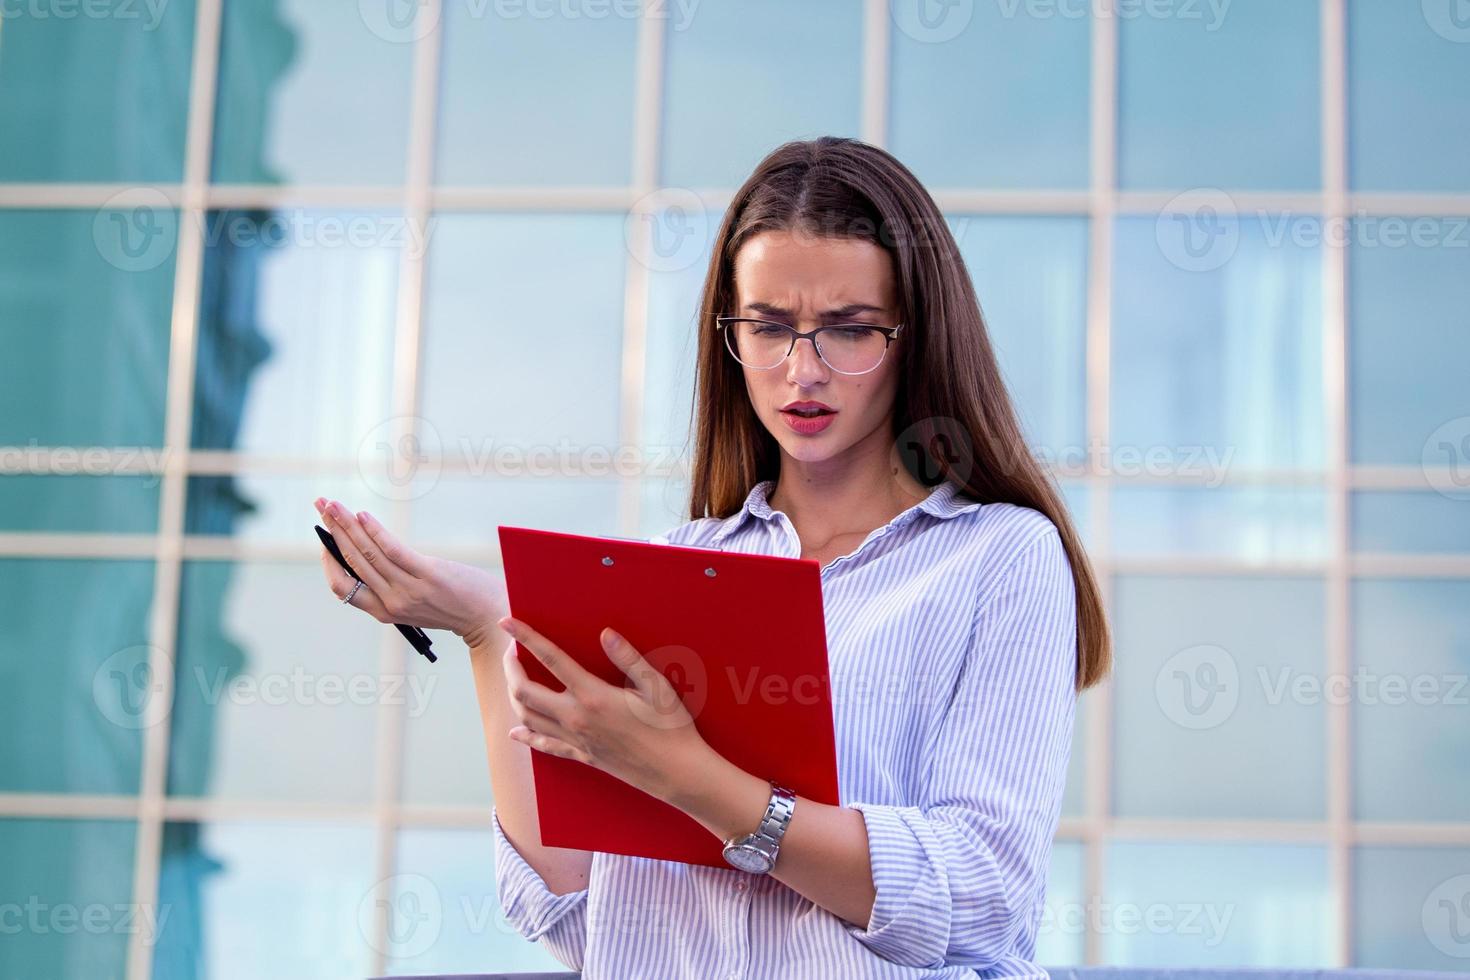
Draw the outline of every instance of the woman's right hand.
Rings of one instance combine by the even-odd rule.
[[[499,635],[508,638],[496,623],[510,612],[503,577],[467,564],[424,555],[404,545],[365,510],[358,516],[337,502],[318,497],[314,505],[349,565],[364,581],[350,603],[383,623],[399,623],[452,631],[474,649]],[[320,559],[330,587],[339,600],[348,595],[356,581],[323,547]]]

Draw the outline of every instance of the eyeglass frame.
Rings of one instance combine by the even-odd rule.
[[[855,322],[823,325],[810,331],[802,332],[787,324],[751,317],[717,316],[715,320],[717,329],[724,329],[732,322],[754,322],[784,328],[792,335],[791,344],[786,354],[775,364],[765,368],[744,364],[729,344],[729,331],[725,333],[725,348],[743,366],[756,370],[772,370],[782,365],[794,352],[796,342],[802,339],[809,339],[820,360],[831,370],[844,376],[861,376],[872,372],[882,365],[889,347],[905,324],[900,323],[890,327]],[[885,338],[884,352],[874,366],[862,372],[843,372],[827,362],[816,342],[817,337],[822,331],[858,327],[879,331]]]

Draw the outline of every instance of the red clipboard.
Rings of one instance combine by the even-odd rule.
[[[511,613],[547,637],[592,673],[621,687],[627,680],[601,649],[600,631],[612,626],[671,681],[709,745],[742,769],[790,788],[799,796],[834,806],[840,803],[819,562],[500,525],[498,531]],[[532,750],[532,763],[542,844],[727,868],[721,841],[684,812],[587,764]],[[518,655],[528,677],[560,692],[564,686],[519,642]],[[752,831],[761,814],[752,814]]]

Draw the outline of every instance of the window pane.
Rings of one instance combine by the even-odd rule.
[[[1378,0],[1348,0],[1348,42],[1349,172],[1353,188],[1378,191],[1459,192],[1470,190],[1470,128],[1465,125],[1464,93],[1470,88],[1470,64],[1465,45],[1470,42],[1470,25],[1458,0],[1425,0],[1421,3],[1383,3]]]
[[[5,391],[8,409],[0,414],[0,446],[162,446],[177,219],[174,211],[142,206],[125,209],[39,211],[0,209],[0,350],[0,391]]]
[[[922,1],[892,4],[890,148],[926,186],[978,188],[1085,188],[1089,179],[1089,105],[1091,21],[1086,4],[1047,6],[992,3],[942,5],[938,18]]]
[[[1356,551],[1372,553],[1458,554],[1470,553],[1470,503],[1463,499],[1423,492],[1366,491],[1351,494],[1351,511],[1353,546]]]
[[[959,215],[948,219],[976,289],[996,353],[1033,450],[1061,464],[1086,464],[1086,392],[1085,353],[1088,229],[1086,218],[994,217]]]
[[[109,533],[151,533],[157,530],[160,475],[40,475],[0,476],[0,531],[24,532]],[[85,466],[84,457],[78,456],[78,466]]]
[[[1059,840],[1053,844],[1048,875],[1045,905],[1037,931],[1035,961],[1046,966],[1081,964],[1084,960],[1084,948],[1088,905],[1084,896],[1085,847],[1079,843]]]
[[[688,479],[670,477],[665,480],[650,478],[644,481],[639,536],[649,538],[666,532],[689,521],[689,506],[690,486]]]
[[[1206,187],[1233,189],[1302,189],[1320,186],[1320,82],[1318,4],[1315,0],[1236,0],[1227,4],[1133,4],[1134,15],[1118,18],[1118,181],[1126,189],[1180,189]]]
[[[319,563],[192,561],[184,563],[170,753],[169,794],[177,796],[203,796],[236,799],[367,803],[372,797],[376,721],[382,704],[404,705],[404,710],[421,711],[432,692],[406,684],[401,675],[383,675],[378,660],[386,630],[401,641],[395,630],[356,610],[344,611],[329,589]]]
[[[1321,468],[1324,464],[1320,268],[1319,248],[1293,244],[1291,227],[1273,219],[1209,217],[1201,210],[1184,230],[1170,217],[1122,219],[1117,223],[1112,334],[1113,384],[1111,453],[1149,461],[1166,458],[1165,470],[1187,471],[1204,457],[1241,470],[1281,467]],[[1179,249],[1181,232],[1194,238],[1197,231],[1218,234],[1201,266]],[[1309,219],[1295,219],[1311,229]]]
[[[1085,787],[1087,763],[1086,749],[1090,700],[1084,696],[1078,699],[1071,738],[1069,764],[1061,812],[1062,817],[1079,817],[1085,813]]]
[[[562,974],[566,968],[539,943],[527,943],[503,917],[494,879],[494,845],[490,830],[445,830],[424,828],[400,831],[397,873],[392,877],[387,968],[396,975],[446,974],[469,975],[492,966],[497,971]]]
[[[0,617],[0,648],[8,652],[0,662],[0,745],[6,746],[0,770],[0,790],[20,792],[112,794],[136,794],[139,788],[142,731],[157,720],[159,704],[150,698],[148,628],[154,585],[154,567],[150,561],[18,559],[0,559],[0,591],[8,608],[25,613]]]
[[[407,689],[417,692],[405,710],[401,798],[411,804],[476,806],[488,816],[492,800],[484,730],[468,650],[459,637],[437,629],[430,634],[439,660],[432,664],[411,651],[407,652]],[[493,863],[480,869],[488,879],[493,873]],[[475,562],[475,566],[499,573],[500,568]]]
[[[437,215],[427,273],[421,419],[445,452],[476,460],[504,445],[525,451],[566,446],[574,456],[592,446],[614,450],[619,432],[625,242],[622,215],[541,214]]]
[[[631,182],[635,65],[638,24],[636,5],[616,4],[598,10],[562,7],[560,16],[552,16],[552,8],[528,4],[450,4],[444,5],[443,80],[439,120],[438,179],[442,184],[625,185]],[[534,98],[516,97],[516,91],[534,89]],[[677,7],[658,8],[672,15]]]
[[[195,12],[194,0],[161,3],[79,5],[66,7],[36,3],[6,4],[0,28],[0,120],[0,181],[131,183],[180,181],[182,174]],[[0,249],[11,235],[0,233]]]
[[[393,184],[404,180],[413,45],[366,13],[373,8],[342,0],[284,0],[279,4],[224,3],[214,137],[213,180],[223,183]]]
[[[1299,561],[1324,560],[1329,550],[1326,522],[1326,491],[1307,487],[1224,486],[1212,488],[1188,487],[1117,486],[1113,489],[1111,501],[1112,543],[1116,555],[1128,557],[1213,557],[1248,562]],[[1216,464],[1202,460],[1201,465],[1207,468]]]
[[[1466,309],[1470,307],[1470,222],[1465,219],[1383,218],[1354,221],[1350,249],[1349,343],[1352,452],[1355,463],[1450,467],[1450,488],[1470,497],[1470,402],[1465,383],[1464,365],[1470,360],[1470,330],[1466,329]]]
[[[202,475],[189,477],[185,532],[192,535],[228,536],[244,541],[301,546],[318,542],[310,525],[322,523],[312,503],[319,495],[338,500],[355,511],[366,509],[387,519],[386,500],[379,492],[386,484],[377,473],[371,480],[360,474],[338,474],[291,477],[245,473],[237,475]]]
[[[422,549],[499,548],[499,525],[548,529],[569,533],[595,535],[618,535],[619,486],[617,479],[525,476],[517,478],[483,479],[443,476],[434,481],[425,480],[416,485],[413,514],[413,542]],[[560,467],[554,457],[516,457],[529,459],[527,465]]]
[[[1113,927],[1101,935],[1104,963],[1116,966],[1218,967],[1222,963],[1243,967],[1329,967],[1335,960],[1332,895],[1329,889],[1327,852],[1321,847],[1267,844],[1150,843],[1114,842],[1107,853],[1109,901],[1116,916],[1129,915],[1136,928]]]
[[[1356,769],[1353,781],[1358,818],[1395,821],[1463,821],[1470,810],[1470,757],[1466,753],[1466,706],[1470,693],[1470,581],[1372,579],[1353,582],[1353,634],[1355,665],[1351,690]]]
[[[5,941],[0,943],[0,974],[9,977],[121,978],[125,973],[128,943],[133,933],[140,931],[151,939],[166,906],[136,907],[131,900],[136,827],[131,821],[0,819],[0,894],[5,898]]]
[[[1321,580],[1304,578],[1186,577],[1167,578],[1120,576],[1115,591],[1116,676],[1114,809],[1117,816],[1216,819],[1322,819],[1325,813],[1324,631],[1324,589]]]
[[[231,449],[276,455],[352,457],[372,453],[372,440],[391,415],[393,333],[400,249],[422,247],[400,215],[286,209],[278,211],[219,211],[209,215],[201,299],[192,445],[198,449]]]
[[[375,850],[373,829],[366,825],[231,823],[172,823],[165,825],[159,887],[159,904],[174,911],[163,925],[153,955],[154,980],[197,977],[213,980],[255,980],[262,977],[349,978],[370,975]]]
[[[673,13],[683,8],[669,4],[664,92],[663,183],[684,188],[737,187],[764,156],[786,139],[810,139],[822,134],[857,135],[860,123],[863,7],[844,0],[811,0],[798,4],[774,0],[706,0],[697,6],[698,17]],[[716,105],[740,105],[739,113],[711,112]]]
[[[1361,847],[1354,850],[1354,964],[1363,967],[1464,972],[1466,958],[1470,956],[1470,934],[1465,933],[1465,903],[1470,891],[1470,849],[1459,847],[1376,847]]]

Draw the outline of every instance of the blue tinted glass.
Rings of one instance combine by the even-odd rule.
[[[459,637],[444,631],[430,633],[439,660],[432,664],[406,648],[408,690],[421,692],[414,704],[431,706],[433,710],[405,710],[403,733],[403,759],[400,789],[401,799],[411,804],[472,806],[487,814],[492,800],[484,731],[467,647]],[[470,563],[496,574],[503,574],[499,567],[480,562]]]
[[[1084,879],[1085,849],[1082,844],[1068,841],[1058,841],[1053,844],[1047,882],[1046,898],[1041,920],[1037,928],[1035,961],[1046,966],[1080,964],[1084,961],[1084,945],[1087,922]]]
[[[1104,963],[1116,966],[1218,967],[1222,964],[1245,967],[1328,967],[1335,961],[1333,898],[1329,887],[1327,852],[1321,847],[1271,844],[1147,843],[1118,842],[1110,845],[1107,856],[1109,909],[1115,917],[1101,937]]]
[[[466,461],[489,459],[494,473],[495,451],[506,446],[517,452],[566,450],[575,463],[588,451],[616,449],[619,431],[625,245],[622,215],[541,214],[437,215],[427,271],[421,414],[430,456],[434,439],[445,456]],[[566,475],[555,455],[549,476]]]
[[[392,184],[404,180],[413,46],[389,24],[369,16],[375,5],[313,0],[285,0],[280,4],[224,3],[214,137],[213,180],[224,183],[343,183]]]
[[[139,908],[131,902],[136,827],[131,821],[0,819],[0,895],[4,895],[4,941],[0,943],[0,976],[19,978],[88,978],[92,980],[120,980],[125,975],[128,943],[139,932],[145,940],[153,938],[164,909],[155,904]]]
[[[1071,520],[1087,547],[1093,547],[1095,543],[1091,511],[1092,490],[1085,483],[1075,480],[1058,481],[1060,489]]]
[[[1323,610],[1324,590],[1321,580],[1253,577],[1169,578],[1119,576],[1115,589],[1115,767],[1113,801],[1117,815],[1132,817],[1224,819],[1322,819],[1325,811],[1325,693],[1321,680],[1325,666]]]
[[[376,459],[374,447],[391,415],[392,367],[397,273],[403,249],[423,249],[423,233],[395,214],[330,212],[290,208],[273,211],[219,211],[209,215],[201,297],[192,443],[198,449],[231,449],[265,454]]]
[[[385,639],[402,641],[397,632],[357,610],[346,612],[331,592],[319,563],[190,561],[183,568],[169,766],[169,794],[176,796],[205,796],[238,799],[366,803],[372,798],[375,733],[381,705],[421,714],[429,708],[435,690],[406,684],[401,675],[382,672],[378,654]]]
[[[1085,403],[1086,399],[1085,351],[1088,227],[1086,219],[1058,217],[989,217],[958,215],[947,218],[973,281],[993,344],[1030,445],[1044,458],[1065,465],[1086,465]]]
[[[424,549],[499,548],[498,525],[553,529],[563,532],[594,535],[618,535],[620,487],[617,478],[532,475],[538,467],[559,467],[555,454],[512,454],[507,450],[493,466],[510,476],[516,466],[527,476],[481,479],[444,475],[435,480],[426,477],[414,483],[413,534],[416,545]],[[632,453],[622,465],[610,460],[604,468],[624,465],[636,474],[639,463]],[[589,469],[602,464],[588,461]]]
[[[862,59],[863,6],[842,0],[810,0],[799,5],[776,0],[706,0],[696,6],[668,5],[664,93],[663,184],[681,187],[737,187],[764,156],[786,140],[858,134]],[[741,111],[730,113],[712,112],[712,106],[738,104]]]
[[[1206,187],[1265,189],[1313,188],[1320,185],[1320,71],[1318,0],[1236,0],[1226,3],[1126,3],[1133,13],[1118,20],[1118,182],[1128,189],[1180,189]]]
[[[148,670],[149,613],[153,599],[154,565],[148,561],[0,559],[0,591],[7,609],[25,612],[0,617],[0,715],[0,790],[47,793],[132,794],[138,793],[142,732],[162,716]]]
[[[8,3],[0,17],[0,144],[0,181],[63,182],[177,182],[182,175],[195,10],[194,0],[171,2],[82,4]]]
[[[1352,543],[1355,551],[1372,553],[1470,554],[1470,501],[1435,493],[1367,491],[1351,494]]]
[[[639,536],[647,538],[664,533],[690,520],[689,513],[690,484],[688,480],[680,477],[671,477],[667,479],[650,478],[644,481],[641,504]]]
[[[13,475],[0,478],[0,531],[93,533],[150,533],[156,531],[158,518],[159,477],[154,475],[95,476],[91,475]],[[78,466],[85,466],[84,457],[78,455]]]
[[[594,14],[591,8],[561,7],[561,15],[536,4],[450,4],[445,5],[442,90],[439,116],[438,181],[444,184],[486,184],[627,185],[631,179],[636,44],[638,29],[637,5],[613,4]],[[532,89],[533,98],[516,97],[516,91]],[[676,6],[659,8],[674,13]]]
[[[1465,93],[1470,87],[1470,16],[1461,0],[1424,0],[1420,3],[1384,3],[1379,0],[1348,0],[1348,124],[1350,181],[1354,188],[1379,191],[1462,192],[1470,189],[1470,126],[1465,126]]]
[[[1470,849],[1463,847],[1395,847],[1378,846],[1357,848],[1354,853],[1354,964],[1361,967],[1445,971],[1462,974],[1470,954],[1470,932],[1466,928],[1466,902],[1470,892]]]
[[[1083,188],[1089,180],[1089,105],[1091,20],[1086,3],[1044,5],[996,3],[934,5],[906,2],[892,4],[889,149],[927,186],[977,188]]]
[[[0,445],[28,446],[84,445],[145,447],[162,445],[177,221],[174,211],[143,207],[53,211],[0,210],[0,350],[0,391],[4,391],[8,408],[0,414]]]
[[[1326,521],[1326,492],[1312,488],[1245,486],[1192,487],[1117,486],[1111,496],[1112,546],[1117,555],[1131,557],[1177,556],[1192,557],[1217,557],[1246,562],[1323,560],[1329,551]],[[1218,464],[1201,456],[1201,465],[1207,468]]]
[[[1351,449],[1355,463],[1454,466],[1453,481],[1470,496],[1470,399],[1466,398],[1465,365],[1470,359],[1470,330],[1465,329],[1465,310],[1470,307],[1470,219],[1380,218],[1353,222],[1350,243],[1349,270]]]
[[[1078,817],[1084,814],[1086,805],[1085,794],[1087,774],[1087,745],[1088,717],[1090,700],[1084,696],[1079,698],[1073,726],[1067,775],[1061,813],[1065,817]]]
[[[1449,580],[1372,580],[1355,581],[1353,589],[1354,672],[1350,680],[1356,769],[1353,779],[1356,815],[1361,819],[1392,821],[1461,821],[1470,810],[1470,755],[1466,755],[1466,709],[1470,693],[1470,582]]]
[[[159,905],[171,909],[153,952],[153,980],[201,977],[210,980],[257,980],[262,977],[360,978],[372,974],[375,836],[370,825],[215,823],[169,823],[164,827],[159,886]]]
[[[390,485],[376,474],[356,473],[291,477],[269,476],[249,473],[189,476],[185,532],[192,535],[229,536],[245,541],[315,547],[316,538],[308,523],[321,523],[312,502],[320,495],[341,502],[355,511],[365,509],[389,522],[384,494]]]
[[[1320,468],[1324,463],[1320,267],[1319,247],[1293,243],[1317,226],[1311,219],[1233,218],[1202,209],[1181,226],[1173,217],[1123,219],[1117,222],[1112,334],[1112,456],[1188,475],[1210,458],[1243,470],[1282,467]]]
[[[560,973],[566,968],[540,944],[526,942],[507,922],[501,910],[493,872],[495,861],[493,838],[488,830],[415,829],[400,831],[396,873],[390,880],[392,892],[388,913],[388,969],[395,974],[473,974],[492,964],[495,970],[516,973]],[[622,911],[631,915],[637,910],[630,906]]]

